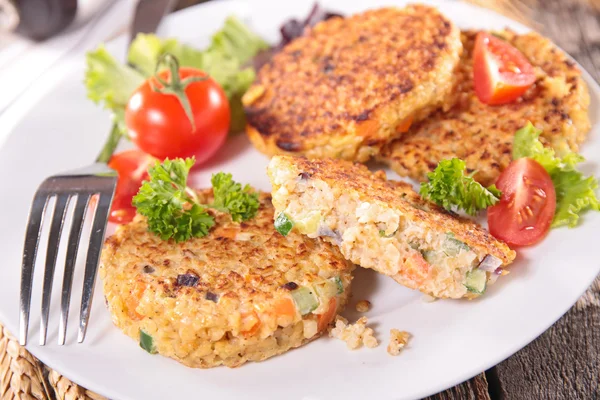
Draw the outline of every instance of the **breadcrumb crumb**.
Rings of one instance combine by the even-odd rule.
[[[434,302],[439,299],[434,297],[427,294],[424,294],[421,299],[424,302],[429,303]]]
[[[340,316],[336,316],[335,327],[330,330],[329,335],[330,337],[337,338],[346,342],[348,348],[353,350],[359,348],[363,345],[369,348],[377,347],[379,343],[375,337],[373,329],[366,326],[369,320],[365,317],[361,317],[355,324],[348,324],[348,320]]]
[[[367,312],[369,311],[371,307],[371,303],[367,300],[360,300],[356,305],[356,311],[363,313]]]
[[[390,341],[387,350],[388,354],[395,356],[399,355],[401,351],[406,345],[411,335],[405,331],[400,331],[396,329],[390,329]]]

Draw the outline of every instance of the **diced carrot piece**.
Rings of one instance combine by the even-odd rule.
[[[380,124],[377,120],[373,119],[369,119],[364,121],[363,121],[358,124],[360,133],[361,136],[366,137],[376,136],[380,128]]]
[[[148,285],[143,281],[137,280],[134,285],[133,289],[129,297],[127,297],[125,304],[127,309],[127,313],[132,320],[139,321],[145,317],[136,312],[136,310],[139,304],[140,300],[144,293]]]
[[[325,330],[332,320],[335,318],[337,309],[337,299],[334,297],[332,297],[329,302],[328,310],[324,313],[318,316],[318,330],[321,331]]]
[[[274,310],[276,314],[280,316],[289,316],[294,317],[296,314],[296,308],[291,298],[287,297],[278,300],[275,305]]]
[[[396,132],[399,133],[404,133],[408,131],[413,122],[413,116],[410,116],[408,117],[402,121],[400,123],[396,128]]]
[[[235,239],[238,233],[239,233],[239,229],[235,228],[227,227],[218,227],[213,231],[214,237],[220,237],[230,239]]]
[[[257,333],[260,327],[261,323],[260,319],[255,311],[252,311],[249,313],[242,314],[241,319],[242,330],[239,332],[245,337],[249,337]]]
[[[415,252],[406,259],[403,274],[407,277],[412,280],[418,285],[423,284],[428,277],[431,271],[431,265],[425,260],[421,254]]]

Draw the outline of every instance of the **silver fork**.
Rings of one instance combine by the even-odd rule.
[[[69,203],[75,201],[68,242],[61,297],[61,316],[59,330],[59,344],[64,344],[66,335],[73,276],[84,221],[91,198],[96,195],[97,199],[87,253],[79,321],[78,342],[83,342],[86,334],[101,249],[103,244],[107,220],[117,181],[117,173],[103,163],[96,163],[87,167],[47,178],[39,187],[34,197],[29,216],[23,254],[20,296],[20,344],[25,345],[27,340],[34,268],[44,215],[51,198],[55,198],[54,208],[51,212],[51,223],[46,255],[43,283],[40,334],[40,345],[45,345],[46,341],[52,286],[59,245]]]
[[[65,342],[73,276],[84,219],[90,199],[94,194],[99,196],[95,212],[87,255],[81,304],[78,337],[78,343],[83,342],[86,334],[99,259],[109,212],[117,180],[117,173],[101,161],[107,161],[116,147],[121,137],[117,128],[114,124],[109,138],[95,163],[88,167],[48,178],[42,183],[35,194],[28,221],[23,256],[20,296],[20,328],[19,343],[24,346],[27,340],[34,267],[43,219],[47,205],[52,197],[56,198],[53,211],[47,250],[42,293],[42,307],[40,331],[40,345],[45,345],[46,341],[51,294],[59,243],[68,207],[70,201],[76,201],[68,242],[61,298],[61,314],[58,343],[62,346]],[[171,11],[176,4],[176,0],[138,0],[129,33],[129,44],[140,33],[154,33],[163,17]]]

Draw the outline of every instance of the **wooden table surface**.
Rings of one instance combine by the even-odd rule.
[[[571,310],[546,332],[526,347],[495,367],[455,387],[430,397],[426,400],[492,400],[501,399],[546,400],[575,400],[600,399],[600,276],[592,286]],[[528,25],[550,38],[579,62],[596,80],[600,82],[600,0],[464,0],[499,12]],[[201,2],[198,0],[180,0],[180,6]]]

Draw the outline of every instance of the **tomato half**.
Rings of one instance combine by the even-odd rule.
[[[479,32],[476,38],[473,59],[474,88],[476,94],[481,102],[491,105],[498,105],[513,102],[526,92],[528,88],[532,86],[536,79],[533,67],[520,51],[508,43],[486,32]]]
[[[113,155],[109,161],[108,166],[118,172],[118,179],[114,197],[109,217],[109,221],[122,224],[131,221],[135,215],[136,211],[132,204],[132,198],[136,195],[143,180],[149,179],[147,171],[154,159],[146,154],[138,150],[128,150]]]
[[[488,221],[490,233],[495,237],[515,246],[525,246],[534,244],[540,241],[548,232],[555,212],[556,204],[555,188],[547,171],[536,161],[526,158],[522,158],[512,162],[501,174],[495,186],[503,192],[500,201],[488,210]]]
[[[130,138],[141,150],[159,159],[195,156],[197,165],[207,160],[214,155],[223,144],[227,136],[230,122],[230,108],[225,92],[214,80],[201,71],[193,68],[179,68],[178,73],[180,80],[192,77],[205,77],[205,80],[189,83],[183,91],[189,102],[194,123],[193,125],[178,97],[172,94],[156,92],[156,88],[165,89],[156,77],[150,78],[135,91],[128,102],[125,114],[125,120]],[[171,83],[171,70],[165,70],[158,74],[159,79]]]

